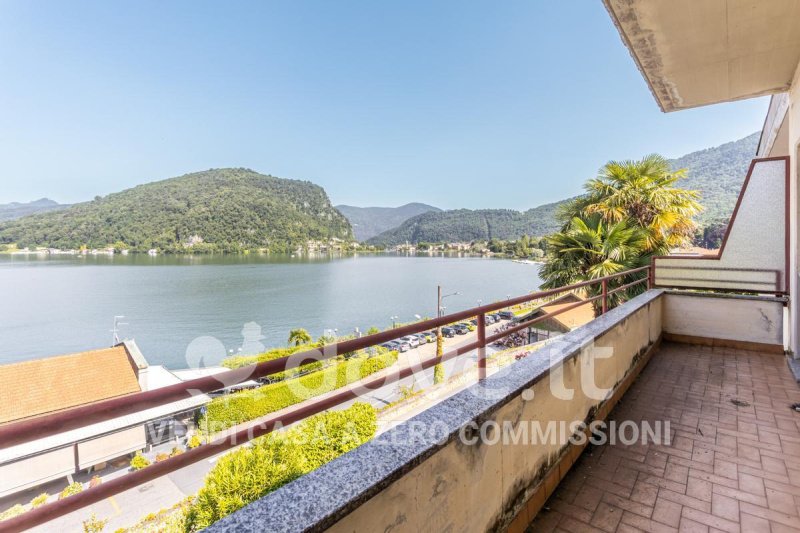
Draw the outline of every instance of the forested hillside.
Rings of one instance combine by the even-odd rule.
[[[361,207],[342,205],[335,206],[350,222],[356,239],[360,241],[364,241],[385,231],[396,227],[410,218],[423,213],[442,211],[438,208],[422,203],[410,203],[399,207]]]
[[[412,243],[425,242],[461,242],[497,239],[503,240],[516,239],[523,235],[541,236],[551,233],[559,228],[555,213],[558,203],[540,206],[523,212],[505,209],[470,210],[465,209],[426,213],[409,219],[398,227],[383,233],[369,240],[371,244],[389,246],[408,242]]]
[[[688,178],[681,183],[683,188],[701,191],[700,203],[706,208],[698,220],[703,227],[712,221],[729,218],[731,214],[751,161],[755,157],[760,133],[757,132],[742,139],[712,148],[695,152],[670,161],[673,169],[688,168]]]
[[[349,222],[331,204],[324,189],[309,182],[277,178],[241,168],[229,168],[204,171],[143,185],[73,206],[66,210],[33,215],[9,222],[0,223],[0,243],[16,243],[21,247],[34,245],[60,248],[99,247],[115,244],[137,250],[155,248],[167,251],[212,251],[239,251],[248,249],[267,248],[273,251],[286,251],[303,244],[310,239],[326,240],[332,238],[353,239]]]
[[[432,242],[458,242],[493,239],[519,239],[522,235],[543,236],[558,230],[560,225],[556,218],[557,207],[566,201],[545,205],[523,212],[502,209],[474,210],[464,209],[424,214],[411,218],[399,226],[370,239],[370,243],[389,246],[405,243]],[[755,133],[748,137],[716,147],[694,152],[670,161],[672,169],[688,168],[687,179],[681,182],[682,188],[698,190],[701,194],[700,202],[706,209],[697,219],[701,229],[710,226],[716,232],[720,223],[730,217],[751,160],[755,157],[759,134]]]

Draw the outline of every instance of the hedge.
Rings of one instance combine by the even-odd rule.
[[[198,531],[208,526],[287,483],[311,471],[367,441],[373,437],[377,428],[377,419],[375,411],[369,404],[356,403],[346,410],[327,412],[314,416],[285,431],[278,432],[253,440],[250,446],[243,447],[222,457],[206,477],[205,482],[185,514],[184,527],[185,532]]]
[[[244,422],[250,421],[308,399],[331,391],[357,381],[392,365],[397,361],[397,352],[391,351],[369,358],[362,356],[338,363],[319,371],[296,378],[263,386],[257,389],[238,392],[216,398],[207,406],[207,410],[199,425],[210,434]]]

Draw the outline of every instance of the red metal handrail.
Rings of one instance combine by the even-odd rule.
[[[111,399],[53,414],[0,426],[0,443],[5,448],[56,433],[62,432],[220,389],[223,383],[228,386],[274,374],[313,361],[327,360],[342,354],[364,349],[407,335],[426,331],[462,320],[478,316],[478,340],[456,348],[440,356],[434,356],[414,365],[395,370],[380,376],[361,380],[316,400],[312,399],[276,414],[269,415],[243,429],[225,432],[211,442],[145,468],[108,481],[61,500],[47,504],[0,523],[0,532],[19,531],[33,527],[179,469],[270,432],[278,425],[285,426],[360,396],[366,390],[375,390],[468,352],[478,349],[478,370],[480,380],[486,377],[485,348],[487,344],[580,306],[602,299],[601,313],[608,309],[607,296],[647,281],[649,287],[654,276],[650,275],[608,291],[608,281],[650,270],[650,265],[566,286],[521,296],[370,335],[329,345],[319,350],[309,350],[287,357],[231,370],[215,376],[208,376],[161,388]],[[485,314],[593,285],[602,284],[604,290],[600,294],[516,325],[487,337],[485,329]]]

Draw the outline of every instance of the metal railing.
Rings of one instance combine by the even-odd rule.
[[[784,275],[780,270],[772,269],[729,267],[718,266],[713,263],[716,258],[708,258],[701,256],[687,256],[673,255],[671,256],[656,256],[651,259],[651,286],[660,288],[759,294],[767,294],[781,296],[788,294],[788,287],[785,287]],[[691,264],[679,264],[675,262],[691,260]],[[710,264],[702,264],[703,259]]]
[[[549,290],[535,292],[503,301],[477,307],[358,338],[340,342],[317,349],[301,352],[288,357],[260,363],[148,391],[132,394],[0,426],[0,445],[4,448],[85,426],[220,389],[222,383],[228,386],[264,377],[312,362],[331,359],[339,355],[369,348],[407,335],[420,333],[477,316],[477,340],[409,366],[389,371],[378,377],[369,377],[335,390],[321,398],[312,398],[275,414],[268,415],[243,428],[224,431],[208,443],[144,468],[104,482],[79,493],[30,510],[13,518],[0,522],[0,532],[24,530],[44,523],[155,479],[271,432],[277,427],[283,427],[393,383],[474,350],[478,351],[478,378],[486,378],[486,346],[540,322],[578,307],[600,301],[599,314],[609,310],[609,296],[645,283],[651,288],[653,277],[650,265],[603,277]],[[526,320],[491,335],[486,334],[486,314],[532,302],[563,293],[592,287],[600,285],[600,293],[549,313]],[[624,282],[610,289],[610,281]]]

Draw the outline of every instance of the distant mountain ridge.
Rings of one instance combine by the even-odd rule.
[[[360,207],[345,205],[334,206],[350,221],[356,240],[365,241],[383,232],[396,227],[412,217],[429,212],[441,212],[440,208],[421,203],[410,203],[397,207]]]
[[[4,204],[0,204],[0,221],[14,220],[22,217],[41,212],[54,211],[69,208],[70,204],[60,204],[47,198],[40,199],[25,203],[15,202]]]
[[[351,227],[346,218],[333,207],[324,189],[308,181],[283,179],[242,168],[228,168],[203,171],[141,185],[59,211],[38,214],[0,223],[0,243],[16,243],[21,247],[33,245],[58,248],[101,247],[115,244],[139,251],[155,248],[168,251],[238,251],[263,248],[284,252],[306,244],[307,240],[352,239]]]
[[[540,237],[557,231],[560,227],[556,215],[559,207],[570,200],[543,205],[523,212],[505,209],[457,210],[427,213],[408,219],[399,226],[372,237],[368,242],[375,245],[392,246],[405,243],[434,242],[461,242],[492,239],[513,240],[525,235]],[[673,169],[688,168],[688,177],[679,184],[683,188],[697,190],[701,193],[701,204],[706,208],[697,221],[702,227],[714,221],[727,220],[731,214],[751,161],[755,156],[760,133],[756,132],[742,139],[711,148],[694,152],[669,161]]]
[[[543,236],[557,231],[560,225],[556,218],[556,211],[561,202],[557,202],[540,206],[523,212],[507,209],[488,209],[476,210],[462,209],[427,213],[416,216],[406,221],[398,227],[380,234],[369,240],[370,244],[389,246],[405,243],[434,242],[466,242],[476,240],[500,239],[505,240],[516,239],[524,235]]]

